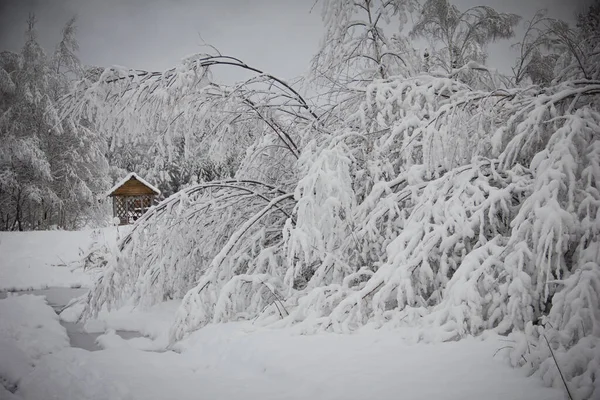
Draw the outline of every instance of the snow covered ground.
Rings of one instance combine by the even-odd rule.
[[[72,231],[45,231],[23,232],[0,232],[0,290],[23,290],[40,289],[50,287],[71,287],[90,286],[92,282],[90,276],[79,270],[72,271],[74,261],[78,261],[95,239],[101,242],[114,242],[117,235],[117,228],[111,227],[100,230],[97,238],[93,237],[94,230]],[[124,227],[119,228],[122,232]]]
[[[44,297],[29,295],[10,296],[0,301],[0,382],[8,389],[13,389],[17,387],[20,379],[32,371],[37,361],[45,355],[56,352],[69,347],[69,341],[65,329],[60,325],[58,316],[51,307],[47,305]]]
[[[201,399],[363,399],[367,398],[390,399],[404,398],[415,399],[530,399],[559,400],[565,397],[556,390],[540,387],[540,381],[527,378],[492,356],[501,344],[497,339],[471,340],[439,345],[407,345],[392,332],[375,332],[345,336],[329,334],[310,336],[297,336],[283,330],[272,331],[253,328],[250,323],[232,323],[210,326],[198,332],[177,347],[177,352],[150,352],[137,350],[122,339],[122,346],[112,345],[109,349],[95,352],[68,348],[42,358],[34,370],[22,379],[16,394],[25,399]]]
[[[259,399],[426,399],[522,399],[557,400],[566,398],[560,390],[543,387],[540,380],[524,376],[522,371],[509,368],[498,350],[508,344],[501,337],[495,336],[438,344],[416,344],[404,339],[410,332],[366,329],[351,335],[325,334],[301,335],[289,329],[265,329],[248,322],[240,322],[207,326],[171,348],[167,348],[167,336],[179,301],[163,303],[146,310],[129,307],[113,312],[102,312],[97,319],[86,323],[87,330],[103,334],[97,339],[103,350],[93,352],[70,347],[67,335],[53,310],[41,296],[9,296],[0,303],[0,399],[77,399]],[[9,250],[8,258],[18,262],[30,259],[35,267],[18,272],[19,287],[68,286],[77,281],[73,276],[63,274],[65,267],[52,267],[43,264],[43,258],[75,257],[90,233],[36,232],[21,234],[2,234],[3,242],[46,243],[29,254],[25,245],[2,247]],[[115,330],[138,331],[146,336],[126,340],[116,334]],[[65,320],[74,320],[78,310],[72,307],[60,315]],[[2,263],[3,274],[19,269]],[[47,273],[42,279],[31,271]]]

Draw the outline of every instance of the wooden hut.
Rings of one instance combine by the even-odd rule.
[[[133,223],[140,217],[152,206],[160,192],[158,189],[134,173],[130,173],[107,192],[107,196],[112,197],[113,201],[113,216],[119,218],[119,224],[124,225]]]

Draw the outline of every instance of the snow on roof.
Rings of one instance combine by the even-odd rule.
[[[109,196],[128,181],[133,178],[134,178],[149,188],[153,191],[158,195],[161,193],[159,189],[152,185],[135,173],[131,172],[126,176],[118,182],[110,189],[106,192],[105,197]]]

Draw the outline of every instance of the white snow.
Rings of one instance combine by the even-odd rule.
[[[116,399],[238,399],[242,398],[281,399],[398,399],[470,399],[557,400],[565,398],[557,389],[542,388],[539,381],[525,377],[520,371],[509,368],[494,352],[505,344],[496,336],[484,340],[468,339],[457,342],[434,345],[408,345],[397,332],[371,331],[353,335],[324,334],[305,336],[292,334],[287,329],[271,330],[257,328],[248,322],[210,325],[194,334],[175,348],[180,354],[170,351],[160,353],[137,350],[112,333],[108,334],[113,348],[96,352],[68,349],[45,357],[32,373],[22,381],[17,394],[31,400],[52,398],[85,400],[105,398]]]
[[[508,345],[500,336],[490,335],[485,339],[470,338],[451,343],[415,344],[408,338],[416,336],[409,328],[376,330],[366,327],[353,334],[324,333],[302,336],[296,328],[267,329],[246,321],[208,325],[170,348],[167,339],[180,303],[177,299],[146,308],[129,305],[114,311],[101,311],[96,319],[88,321],[85,326],[88,331],[102,333],[97,340],[102,350],[92,352],[70,347],[65,329],[59,324],[58,317],[41,296],[10,296],[0,301],[0,398],[81,400],[94,399],[161,399],[224,399],[366,399],[473,399],[554,400],[565,399],[562,390],[543,387],[540,380],[526,377],[522,370],[510,368],[497,350]],[[77,246],[89,240],[89,232],[56,232],[14,233],[24,242],[38,244],[45,258],[52,259],[68,249],[67,243]],[[53,281],[52,273],[60,275],[63,268],[46,266],[39,266],[25,271],[44,271],[46,281]],[[27,287],[39,286],[39,278],[34,274],[21,273],[19,280]],[[65,320],[76,320],[82,308],[77,305],[64,311],[60,316]],[[27,260],[27,246],[11,248],[12,260]],[[146,336],[125,340],[117,331],[137,331]],[[49,297],[63,303],[54,290]]]
[[[242,375],[250,371],[268,377],[282,386],[297,391],[294,395],[287,394],[289,398],[348,399],[395,399],[400,397],[410,399],[547,399],[562,399],[563,395],[558,391],[539,387],[539,383],[525,378],[519,371],[508,369],[499,356],[495,360],[494,353],[504,345],[496,336],[483,340],[469,339],[457,342],[432,345],[421,344],[413,345],[406,343],[397,331],[367,331],[351,335],[332,334],[296,335],[285,329],[270,330],[253,327],[249,322],[224,324],[210,325],[194,334],[176,348],[199,369],[219,369]]]
[[[72,270],[77,264],[94,240],[92,236],[94,230],[86,230],[82,231],[44,231],[22,232],[0,232],[0,290],[26,290],[41,289],[51,287],[87,287],[91,285],[92,281],[91,277],[80,270]],[[96,240],[112,243],[116,240],[117,228],[111,227],[100,230],[100,235]],[[121,227],[121,231],[125,230]]]
[[[103,197],[107,197],[124,184],[128,181],[133,178],[137,180],[149,188],[153,191],[158,195],[162,192],[157,188],[145,180],[135,173],[131,172],[122,179],[115,184],[112,188],[107,191]]]
[[[177,299],[155,305],[146,309],[137,308],[132,306],[126,306],[111,312],[104,310],[98,314],[98,318],[86,321],[84,325],[85,331],[93,333],[109,333],[98,338],[99,344],[104,348],[127,346],[145,350],[159,350],[164,349],[168,346],[169,330],[174,323],[176,312],[181,302]],[[76,310],[71,312],[68,308],[61,315],[61,319],[68,319],[73,320],[79,317]],[[142,338],[138,337],[123,342],[122,336],[126,336],[127,332],[138,332],[146,337]],[[118,336],[111,331],[119,331]]]
[[[44,297],[29,295],[21,296],[10,296],[0,301],[0,382],[9,388],[17,385],[20,379],[28,374],[33,368],[35,362],[43,356],[69,347],[69,340],[65,329],[60,325],[58,317],[51,307],[47,305]]]

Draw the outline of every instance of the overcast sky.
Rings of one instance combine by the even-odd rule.
[[[176,65],[181,58],[194,53],[209,51],[202,45],[203,41],[215,46],[224,54],[235,56],[252,65],[287,79],[305,72],[311,57],[317,50],[322,33],[321,4],[317,4],[311,12],[315,0],[0,0],[0,50],[18,51],[24,42],[24,33],[28,12],[34,12],[38,20],[38,33],[43,46],[51,51],[59,39],[62,26],[73,14],[78,16],[78,37],[81,49],[80,58],[84,63],[103,66],[118,65],[149,70],[163,70]],[[452,2],[462,9],[481,4],[490,5],[499,11],[517,13],[529,19],[537,9],[545,8],[549,10],[550,16],[572,21],[576,11],[581,11],[588,0],[456,0]],[[490,47],[489,63],[506,71],[512,63],[513,56],[509,51],[509,41]]]

